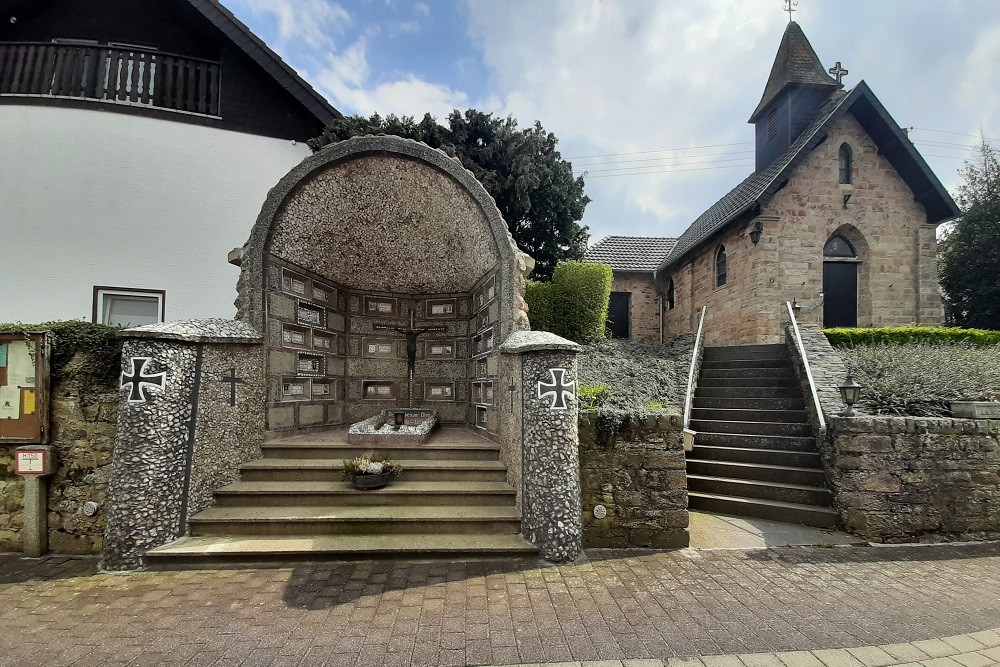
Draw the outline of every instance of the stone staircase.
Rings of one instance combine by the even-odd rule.
[[[693,404],[691,427],[696,433],[693,450],[687,456],[689,508],[827,528],[836,527],[837,516],[832,507],[832,495],[827,487],[813,429],[809,423],[803,396],[794,374],[789,353],[784,345],[755,345],[728,347],[706,347]]]
[[[375,558],[464,559],[537,556],[537,549],[519,535],[521,524],[515,505],[515,491],[506,480],[506,466],[499,461],[499,446],[463,427],[444,427],[425,445],[383,446],[374,449],[403,465],[404,471],[388,487],[360,492],[341,478],[341,461],[372,451],[372,447],[347,444],[346,431],[295,436],[263,444],[263,458],[241,467],[241,480],[215,491],[216,505],[190,517],[190,535],[146,553],[150,567],[203,566],[298,561],[369,559]]]

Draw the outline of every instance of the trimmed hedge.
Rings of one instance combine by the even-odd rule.
[[[1000,331],[976,329],[965,329],[949,327],[913,326],[891,326],[874,328],[835,328],[823,329],[832,346],[839,348],[852,348],[862,345],[928,343],[942,344],[947,343],[967,342],[977,346],[994,345],[1000,344]]]
[[[529,319],[533,329],[549,331],[565,338],[581,343],[604,337],[612,283],[612,270],[607,264],[564,261],[556,266],[551,283],[540,283],[529,281],[525,297],[529,310]]]

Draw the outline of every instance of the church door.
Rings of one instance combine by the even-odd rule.
[[[612,292],[610,298],[608,316],[608,330],[611,337],[623,339],[628,339],[630,335],[629,325],[630,315],[630,292]]]
[[[858,264],[854,262],[836,262],[826,261],[824,265],[823,287],[824,293],[824,308],[823,327],[857,327],[857,282]]]

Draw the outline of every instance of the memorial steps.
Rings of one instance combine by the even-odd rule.
[[[263,444],[263,458],[241,466],[241,480],[215,491],[215,505],[190,517],[190,535],[146,553],[147,564],[153,568],[192,567],[384,558],[412,558],[483,559],[537,556],[537,548],[520,536],[521,518],[515,506],[515,491],[506,480],[506,467],[499,459],[499,446],[464,427],[447,427],[439,430],[428,444],[377,448],[405,469],[387,488],[365,491],[356,490],[341,478],[342,461],[369,452],[373,448],[348,445],[345,431],[293,436]]]
[[[836,527],[837,516],[832,507],[832,495],[827,486],[813,428],[809,423],[804,398],[793,371],[791,358],[785,346],[780,344],[705,348],[701,371],[693,401],[691,428],[696,431],[693,448],[687,457],[689,508],[828,528]]]

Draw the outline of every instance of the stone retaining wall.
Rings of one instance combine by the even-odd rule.
[[[75,370],[85,365],[89,358],[81,352],[65,368],[62,379],[53,386],[51,394],[51,444],[57,458],[57,471],[49,480],[48,507],[48,540],[50,552],[69,554],[95,554],[101,551],[105,524],[103,510],[106,501],[108,476],[117,424],[118,390],[114,387],[81,384]],[[14,472],[13,454],[16,444],[0,444],[0,551],[21,551],[23,547],[20,534],[23,523],[24,483]],[[84,516],[82,509],[86,501],[95,501],[100,508],[94,517]]]
[[[866,417],[833,418],[828,444],[831,449],[827,473],[834,491],[844,530],[869,540],[889,543],[1000,539],[1000,420],[971,420],[936,418]]]
[[[683,417],[678,415],[651,416],[633,425],[625,432],[616,434],[608,443],[597,427],[595,413],[581,414],[579,426],[584,547],[627,547],[668,548],[685,547],[689,545],[686,471],[682,435]],[[593,512],[595,505],[602,505],[608,510],[605,519],[596,519]]]

